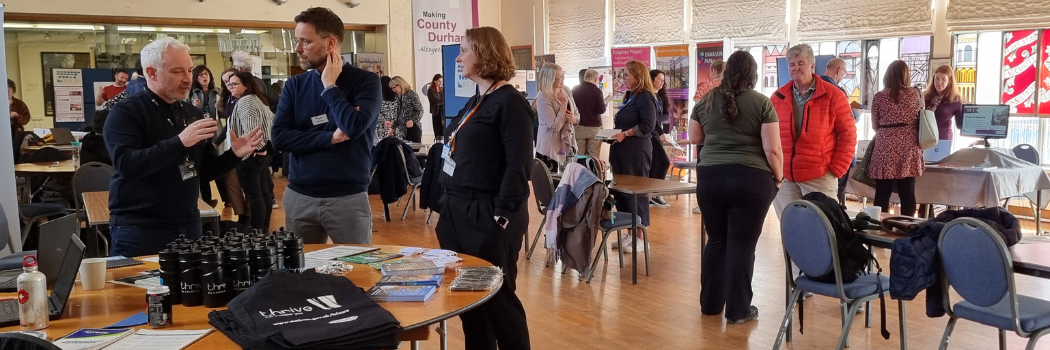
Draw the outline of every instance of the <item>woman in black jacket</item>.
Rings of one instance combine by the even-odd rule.
[[[427,91],[427,95],[429,102],[430,112],[432,115],[432,121],[435,137],[441,137],[444,133],[445,123],[444,110],[444,99],[443,78],[441,74],[435,74],[432,80]]]
[[[654,86],[650,77],[648,67],[640,61],[632,60],[626,63],[626,81],[629,90],[619,111],[614,117],[614,128],[623,131],[612,136],[615,142],[610,148],[610,161],[613,173],[645,177],[649,177],[653,155],[653,146],[650,139],[657,122],[656,118],[657,103]],[[633,196],[616,195],[617,211],[629,212],[639,216],[644,227],[650,225],[648,198],[637,199]],[[618,247],[625,252],[631,252],[631,235],[626,235]],[[645,238],[637,231],[638,245],[642,246]]]

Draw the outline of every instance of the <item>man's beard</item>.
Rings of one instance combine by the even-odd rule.
[[[324,58],[319,60],[315,62],[311,62],[311,61],[300,58],[300,64],[302,69],[307,70],[314,69],[324,64],[327,59],[327,57]]]

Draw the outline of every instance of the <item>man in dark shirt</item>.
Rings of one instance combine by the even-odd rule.
[[[574,88],[572,92],[576,105],[579,110],[580,118],[579,124],[575,130],[578,153],[599,157],[601,143],[595,137],[602,126],[602,120],[601,115],[605,113],[607,104],[613,95],[603,98],[603,91],[597,86],[599,74],[596,70],[586,70],[583,76],[584,82]]]
[[[213,119],[198,120],[201,114],[196,108],[186,102],[193,78],[191,72],[193,66],[188,46],[170,37],[164,37],[144,46],[141,55],[147,81],[143,92],[129,96],[114,106],[104,126],[104,139],[115,171],[110,181],[110,223],[113,255],[136,256],[155,254],[181,235],[191,239],[202,236],[201,220],[197,206],[200,178],[213,179],[233,169],[242,158],[250,154],[262,141],[262,131],[257,129],[241,138],[231,134],[231,150],[217,156],[209,140],[218,129]]]
[[[31,117],[28,107],[23,101],[15,97],[16,88],[15,84],[12,80],[8,79],[9,105],[10,116],[12,131],[13,132],[17,130],[24,130],[24,126],[30,121]]]
[[[272,130],[272,142],[275,149],[290,155],[288,185],[283,198],[286,216],[286,227],[300,235],[306,243],[325,243],[330,236],[334,243],[370,244],[372,223],[367,191],[371,176],[371,150],[382,99],[379,76],[343,62],[339,52],[344,34],[344,23],[330,9],[314,7],[302,12],[295,19],[296,50],[302,67],[308,71],[288,79],[282,91]]]

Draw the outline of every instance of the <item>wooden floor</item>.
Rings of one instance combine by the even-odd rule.
[[[544,249],[538,248],[534,258],[526,261],[524,248],[519,259],[518,293],[528,313],[532,349],[771,349],[784,313],[784,266],[778,223],[772,212],[768,215],[758,246],[753,285],[755,296],[753,303],[761,310],[759,320],[738,325],[728,325],[722,316],[704,316],[699,312],[700,268],[699,214],[690,212],[696,198],[689,196],[667,198],[671,208],[652,208],[651,246],[653,276],[644,276],[644,266],[640,266],[639,285],[630,285],[630,256],[622,270],[618,266],[614,251],[608,263],[600,263],[592,284],[580,281],[575,270],[562,275],[560,266],[544,267]],[[378,196],[371,196],[374,224],[373,243],[429,247],[437,247],[434,229],[437,217],[427,226],[425,210],[410,210],[405,221],[399,220],[402,208],[391,205],[393,221],[386,223]],[[833,349],[841,330],[838,299],[815,297],[806,301],[805,335],[794,332],[794,342],[784,344],[784,349]],[[907,303],[908,340],[911,349],[936,349],[948,318],[926,318],[925,313],[925,294]],[[865,328],[861,317],[850,332],[851,349],[899,349],[897,302],[887,300],[887,327],[892,335],[889,340],[883,340],[878,331],[878,305],[873,303],[872,328]],[[996,329],[961,320],[954,331],[950,349],[993,349],[997,347]],[[1020,293],[1050,300],[1050,280],[1014,275]],[[458,319],[449,320],[449,349],[463,349],[462,334]],[[531,239],[542,218],[536,211],[534,200],[529,198]],[[1008,332],[1009,349],[1023,349],[1027,341]],[[272,228],[283,225],[284,211],[280,209],[273,211]],[[274,181],[279,204],[287,181],[278,177]],[[888,272],[889,251],[877,250],[878,259]],[[420,344],[422,349],[438,349],[437,334],[431,340]],[[1050,349],[1050,339],[1044,339],[1038,349]],[[233,212],[223,209],[224,218],[229,219]]]

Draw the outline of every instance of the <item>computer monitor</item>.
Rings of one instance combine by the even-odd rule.
[[[987,147],[987,139],[992,138],[1006,138],[1008,134],[1010,107],[1007,105],[989,105],[965,104],[963,107],[963,120],[960,132],[961,136],[978,137],[984,138]]]

